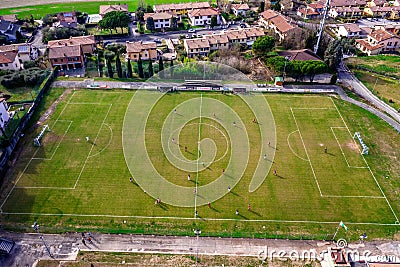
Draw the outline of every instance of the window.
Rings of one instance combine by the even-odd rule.
[[[134,53],[133,58],[136,58],[138,56],[135,54]]]
[[[4,66],[7,67],[8,65],[8,63],[5,63]]]
[[[58,59],[54,59],[54,62],[58,62]]]
[[[388,42],[388,46],[391,46],[392,44],[392,42]]]

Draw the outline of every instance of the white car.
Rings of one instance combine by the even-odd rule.
[[[193,29],[189,29],[188,31],[189,33],[193,33],[197,30]]]

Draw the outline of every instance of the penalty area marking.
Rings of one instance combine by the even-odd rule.
[[[361,154],[362,157],[367,167],[373,178],[381,193],[385,199],[391,211],[395,218],[395,222],[396,220],[398,222],[399,220],[390,203],[382,189],[380,185],[372,171],[369,165],[364,156],[364,155]],[[333,104],[341,119],[347,129],[348,132],[351,137],[352,135],[348,127],[348,126],[339,110],[331,97],[332,104]]]
[[[297,154],[292,148],[290,144],[290,143],[289,139],[292,134],[296,132],[299,132],[299,130],[295,130],[290,133],[289,134],[287,138],[287,141],[289,148],[295,156],[302,160],[306,161],[310,161],[309,160],[302,157]]]

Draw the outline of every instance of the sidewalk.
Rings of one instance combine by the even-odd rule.
[[[54,259],[65,260],[74,260],[79,250],[88,251],[125,252],[160,254],[184,254],[195,255],[197,248],[196,236],[169,236],[121,235],[101,234],[93,233],[92,242],[89,242],[86,238],[86,246],[82,244],[82,237],[80,233],[67,233],[65,234],[48,234],[43,236],[49,247]],[[218,255],[263,257],[268,256],[268,258],[281,256],[288,257],[292,251],[296,251],[300,256],[303,251],[315,251],[318,256],[334,244],[330,242],[302,240],[282,240],[260,239],[226,238],[203,237],[199,236],[198,249],[199,255]],[[50,258],[38,234],[26,233],[18,233],[0,232],[0,236],[5,238],[14,240],[16,244],[10,256],[2,258],[0,262],[3,266],[31,266],[37,259],[48,259]],[[348,249],[357,250],[361,253],[368,250],[374,255],[391,255],[400,256],[400,241],[380,241],[378,242],[368,242],[364,244],[350,244]]]

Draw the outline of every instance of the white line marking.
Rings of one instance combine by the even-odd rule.
[[[399,221],[399,220],[392,207],[386,196],[376,178],[371,169],[365,158],[363,154],[362,157],[367,166],[367,167],[370,172],[378,187],[386,201],[389,207],[395,218],[395,221]],[[350,135],[351,136],[352,136],[350,131],[346,123],[339,110],[334,102],[332,98],[330,98],[338,113],[347,129]]]
[[[1,214],[12,215],[23,215],[46,216],[60,216],[83,217],[93,217],[116,218],[121,218],[144,219],[154,219],[191,220],[197,220],[192,217],[179,217],[167,216],[169,217],[156,216],[152,217],[152,216],[117,215],[101,214],[83,214],[53,213],[22,213],[4,212]],[[337,225],[337,221],[331,221],[295,220],[284,220],[262,219],[256,219],[252,220],[231,218],[202,218],[202,220],[209,221],[233,221],[256,222],[269,222],[292,223],[301,223],[324,224],[333,224]],[[400,224],[394,223],[387,223],[361,222],[350,222],[346,221],[346,224],[355,225],[366,225],[389,226],[397,226]]]
[[[104,125],[108,126],[111,134],[111,136],[110,136],[108,144],[101,149],[101,150],[94,154],[89,156],[89,158],[94,157],[98,155],[104,151],[111,143],[113,136],[113,132],[111,126],[108,124],[104,123]]]
[[[109,108],[103,120],[95,138],[93,142],[90,150],[87,156],[83,166],[74,185],[73,188],[74,189],[75,189],[82,174],[85,168],[87,162],[90,157],[89,156],[91,153],[95,145],[97,139],[103,126],[104,123],[105,125],[105,121],[107,118],[112,106],[110,103]]]
[[[290,107],[291,112],[295,122],[297,129],[299,132],[300,137],[303,144],[304,149],[307,156],[307,158],[309,162],[313,175],[319,191],[321,198],[323,195],[321,191],[320,186],[317,179],[314,169],[312,165],[312,163],[308,154],[304,141],[302,137],[302,135],[299,129],[299,128],[295,115],[294,115],[292,107]]]
[[[344,152],[336,135],[334,132],[333,128],[338,128],[336,127],[330,127],[331,131],[332,131],[333,135],[335,138],[340,149],[344,159],[349,169],[350,168],[368,168],[365,166],[351,166],[348,161],[346,156],[345,156]],[[357,148],[359,150],[358,145]],[[358,152],[360,152],[361,155],[361,151]],[[345,128],[344,126],[343,128]]]
[[[289,148],[295,156],[301,159],[301,160],[308,161],[308,160],[298,155],[292,148],[290,144],[289,138],[293,133],[298,132],[300,131],[298,130],[294,130],[293,132],[289,133],[288,138],[287,136],[287,141]]]
[[[197,163],[197,167],[195,185],[195,189],[194,210],[195,208],[194,218],[197,218],[196,214],[197,210],[197,206],[198,182],[199,171],[199,167],[200,161],[199,163],[200,155],[200,150],[201,132],[201,128],[202,110],[202,95],[201,93],[200,102],[200,107],[199,118],[199,122],[198,133],[199,131],[198,138],[198,148]]]
[[[33,158],[31,159],[38,160],[52,160],[55,154],[59,147],[65,136],[69,130],[70,126],[72,125],[73,121],[69,121],[70,123],[67,128],[62,137],[58,143],[50,158]],[[60,119],[59,121],[61,121]]]

